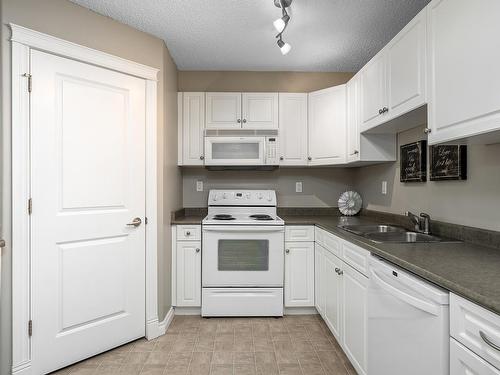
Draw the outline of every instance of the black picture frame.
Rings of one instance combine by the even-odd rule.
[[[467,180],[467,145],[435,145],[430,147],[430,181],[437,181],[462,180]]]
[[[400,146],[400,182],[427,182],[427,172],[426,168],[427,164],[427,141],[425,140],[414,142]]]

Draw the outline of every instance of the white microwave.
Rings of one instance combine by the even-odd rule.
[[[277,136],[205,136],[205,166],[277,166],[279,163],[278,156],[278,140]]]

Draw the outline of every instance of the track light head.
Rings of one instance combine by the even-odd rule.
[[[273,22],[273,24],[278,33],[282,33],[286,27],[290,19],[290,16],[287,14],[286,13],[283,17],[279,18]]]
[[[285,55],[289,53],[291,49],[291,45],[283,41],[280,36],[277,42],[278,45],[280,49],[282,54]]]

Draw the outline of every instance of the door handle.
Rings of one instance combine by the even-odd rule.
[[[130,226],[139,227],[141,225],[142,221],[139,217],[135,217],[131,223],[128,223],[125,225]]]

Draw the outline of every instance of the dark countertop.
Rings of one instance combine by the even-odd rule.
[[[342,220],[348,220],[342,224],[383,223],[378,218],[361,216],[344,219],[334,216],[306,216],[281,214],[280,217],[284,220],[286,225],[315,225],[353,243],[390,262],[456,294],[460,295],[500,315],[500,250],[467,242],[420,243],[416,244],[386,243],[374,243],[360,236],[355,235],[338,228]],[[188,216],[180,216],[172,219],[172,224],[187,225],[200,224],[206,214],[202,212],[189,212]],[[392,222],[383,221],[384,225]]]
[[[417,244],[385,243],[374,243],[360,236],[352,234],[337,227],[341,222],[341,217],[303,216],[283,216],[282,217],[287,225],[315,225],[351,242],[433,283],[474,302],[500,315],[500,250],[465,242],[421,243]],[[361,217],[347,218],[348,224],[375,223],[380,223],[377,219]]]

